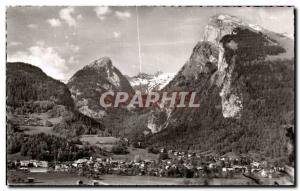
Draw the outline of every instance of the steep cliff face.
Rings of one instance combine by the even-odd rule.
[[[171,111],[169,119],[158,125],[163,126],[162,130],[154,135],[150,140],[155,140],[156,144],[183,149],[202,150],[211,150],[219,152],[235,151],[245,153],[252,151],[264,153],[267,157],[284,157],[287,149],[287,141],[284,125],[293,125],[294,73],[290,39],[264,29],[258,26],[244,23],[237,18],[226,15],[219,15],[212,18],[204,33],[203,40],[196,45],[189,60],[164,90],[171,91],[196,91],[200,102],[200,108],[176,108]]]
[[[213,17],[212,17],[209,23],[205,28],[203,39],[203,41],[207,41],[213,43],[218,49],[218,55],[216,79],[216,85],[221,88],[220,95],[222,103],[222,111],[225,118],[233,117],[234,118],[240,118],[243,107],[242,103],[243,101],[243,97],[239,88],[233,85],[233,78],[234,72],[238,66],[236,66],[237,62],[243,60],[249,61],[257,59],[262,60],[269,56],[286,53],[286,50],[278,41],[269,36],[270,32],[256,25],[244,23],[238,18],[227,15],[218,15]],[[277,34],[273,33],[273,37]],[[278,34],[276,39],[280,37]],[[241,65],[243,63],[237,63]]]

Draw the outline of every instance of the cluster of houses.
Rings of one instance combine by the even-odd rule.
[[[190,178],[194,177],[231,177],[244,174],[253,175],[266,178],[270,178],[280,176],[286,169],[282,166],[276,166],[268,164],[266,161],[260,162],[252,160],[246,157],[232,156],[224,156],[218,157],[210,155],[202,155],[194,153],[188,153],[162,149],[160,152],[166,156],[157,160],[148,160],[137,157],[133,160],[115,160],[109,157],[105,158],[85,158],[74,161],[62,162],[54,162],[49,165],[47,161],[27,160],[17,161],[13,161],[13,166],[19,170],[34,172],[74,172],[84,176],[91,176],[93,177],[105,174],[110,174],[134,176],[149,176],[172,177],[186,177]]]

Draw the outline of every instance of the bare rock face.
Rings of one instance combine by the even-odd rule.
[[[235,68],[235,62],[236,56],[232,57],[228,64],[225,55],[225,49],[229,49],[231,51],[236,51],[238,48],[238,44],[233,40],[227,41],[223,43],[221,42],[224,36],[232,35],[236,34],[236,28],[241,27],[250,29],[255,31],[260,28],[253,29],[249,25],[242,22],[239,18],[227,15],[217,15],[212,17],[209,23],[205,28],[203,37],[203,41],[207,41],[212,43],[216,46],[218,50],[217,65],[217,74],[216,85],[222,88],[219,95],[220,95],[222,103],[222,113],[225,118],[240,118],[243,106],[242,103],[242,94],[232,84],[232,74]]]
[[[279,49],[281,48],[279,44],[276,40],[272,39],[266,35],[262,35],[262,31],[268,34],[271,33],[258,26],[242,22],[239,18],[227,15],[217,15],[212,17],[209,23],[205,28],[203,38],[203,42],[207,41],[213,43],[218,49],[217,70],[215,82],[218,87],[221,87],[220,95],[222,103],[222,107],[223,117],[228,118],[234,118],[239,119],[241,116],[243,108],[243,96],[240,87],[234,86],[233,78],[232,77],[237,67],[236,62],[237,57],[248,56],[242,54],[250,54],[250,59],[257,59],[251,57],[254,55],[259,59],[265,58],[267,54],[274,55],[286,52],[285,48]],[[251,49],[249,46],[250,40],[257,41],[257,44],[253,44]],[[277,47],[278,51],[271,52],[267,50]],[[239,44],[239,41],[245,44]],[[258,51],[262,51],[259,54]]]
[[[207,42],[199,42],[195,47],[191,56],[189,60],[185,65],[182,71],[182,75],[185,76],[186,79],[190,80],[194,80],[198,79],[199,75],[203,73],[209,74],[214,72],[216,68],[218,59],[218,50],[214,43]]]

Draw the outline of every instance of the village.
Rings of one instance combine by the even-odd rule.
[[[206,156],[195,153],[189,153],[185,152],[162,149],[161,148],[158,161],[154,160],[141,159],[139,156],[135,156],[135,160],[117,160],[110,157],[102,158],[84,158],[73,161],[61,162],[52,162],[33,160],[24,160],[8,161],[8,169],[11,170],[21,171],[27,173],[59,173],[59,172],[76,174],[80,176],[95,180],[100,179],[102,175],[106,175],[108,174],[122,176],[151,176],[162,177],[185,178],[233,178],[237,176],[244,176],[251,179],[259,184],[259,179],[264,178],[278,178],[285,175],[285,167],[268,163],[267,161],[255,161],[246,157],[231,155],[224,155],[220,157],[210,156]],[[15,179],[14,182],[34,182],[33,178],[27,177],[27,180]],[[81,184],[80,182],[76,184]]]

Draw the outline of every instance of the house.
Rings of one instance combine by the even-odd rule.
[[[88,159],[86,159],[82,158],[84,159],[79,159],[76,161],[75,162],[75,163],[80,164],[82,164],[88,162]]]
[[[188,153],[188,158],[195,157],[196,155],[196,153]]]
[[[184,164],[185,167],[190,170],[191,169],[194,167],[190,164]]]
[[[102,159],[100,158],[96,158],[97,163],[98,162],[102,162]]]
[[[208,165],[209,166],[207,167],[211,169],[216,167],[216,164],[215,163],[211,163]]]
[[[29,160],[21,160],[20,162],[20,166],[23,167],[28,167],[28,166],[30,162]]]
[[[34,183],[35,179],[34,177],[28,177],[27,180],[28,183]]]
[[[228,170],[226,171],[234,171],[234,168],[230,167],[226,169]]]
[[[46,168],[48,167],[48,162],[46,161],[37,161],[37,167],[41,167]]]
[[[260,163],[258,162],[253,161],[253,162],[249,164],[253,167],[258,168],[260,167]]]
[[[160,151],[162,153],[166,153],[166,149],[165,148],[161,148]]]
[[[39,162],[36,160],[30,160],[28,165],[30,166],[37,167],[38,167],[37,163]]]
[[[198,171],[202,171],[204,168],[202,166],[198,166],[197,169]]]
[[[19,168],[20,171],[29,172],[29,169],[26,167],[23,167]]]
[[[233,168],[235,172],[240,173],[244,173],[245,172],[247,168],[243,166],[238,165],[234,165]]]
[[[268,173],[264,168],[262,171],[261,169],[260,175],[263,177],[268,177]]]
[[[48,172],[48,168],[40,167],[35,167],[33,168],[29,168],[30,173],[31,172],[38,173],[47,173]]]
[[[55,166],[54,170],[60,172],[66,172],[70,169],[69,168],[67,165],[63,164],[59,165],[55,165]]]

